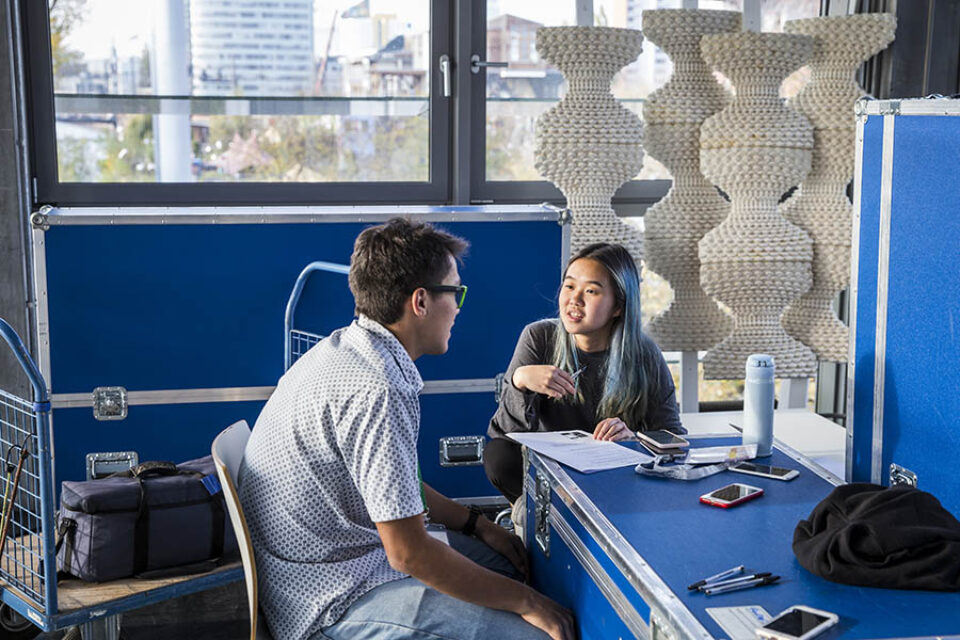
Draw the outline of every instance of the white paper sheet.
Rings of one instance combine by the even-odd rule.
[[[770,620],[772,616],[762,607],[757,605],[749,606],[706,608],[706,612],[718,623],[729,636],[731,640],[755,640],[755,630]]]
[[[594,440],[589,433],[579,430],[570,431],[527,433],[508,433],[508,437],[541,454],[584,473],[590,473],[598,471],[630,466],[635,466],[640,463],[649,461],[653,458],[640,452],[609,441]]]

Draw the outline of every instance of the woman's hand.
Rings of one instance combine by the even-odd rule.
[[[514,387],[522,391],[533,391],[557,399],[569,394],[576,394],[576,389],[574,379],[569,373],[552,365],[529,365],[516,368],[512,380]]]
[[[593,439],[600,440],[619,441],[627,439],[633,435],[626,423],[619,418],[615,417],[602,420],[597,425],[593,434]]]

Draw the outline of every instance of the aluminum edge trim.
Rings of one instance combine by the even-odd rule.
[[[859,265],[860,231],[862,198],[863,150],[866,117],[858,117],[856,127],[854,186],[853,190],[850,277],[848,288],[849,295],[848,324],[849,337],[848,348],[846,395],[845,401],[846,409],[845,429],[846,433],[845,466],[845,479],[849,483],[853,478],[854,444],[854,401],[856,358],[856,341]]]
[[[645,601],[655,603],[656,607],[666,618],[672,628],[683,633],[685,637],[692,638],[713,639],[709,633],[633,547],[592,503],[561,467],[558,463],[540,456],[533,452],[529,452],[531,463],[546,473],[552,482],[554,490],[584,527],[595,539],[641,596]]]
[[[511,222],[534,221],[558,221],[558,212],[536,205],[486,205],[482,206],[375,206],[227,207],[130,207],[50,208],[46,212],[46,223],[53,226],[117,224],[124,225],[157,225],[174,224],[178,225],[298,223],[381,222],[398,215],[431,222],[477,222],[492,221]]]
[[[868,100],[864,101],[864,111],[866,115],[889,115],[893,114],[910,115],[934,115],[944,116],[960,114],[960,101],[953,99],[942,98],[944,99],[918,99]]]
[[[840,478],[826,468],[809,458],[805,456],[795,449],[775,438],[774,443],[775,447],[794,460],[806,467],[820,477],[835,486],[844,485],[844,480]]]
[[[881,469],[883,448],[886,334],[891,213],[895,117],[891,115],[883,115],[883,134],[879,238],[877,282],[876,324],[872,435],[871,481],[876,484],[882,484],[882,473]]]
[[[494,393],[496,390],[496,378],[482,378],[480,379],[458,379],[425,381],[421,395],[464,393]]]
[[[45,233],[42,229],[32,228],[34,283],[34,298],[36,302],[36,319],[37,351],[38,365],[41,375],[45,378],[48,389],[52,391],[53,383],[50,366],[49,303],[47,289],[47,276],[45,242]]]
[[[569,219],[562,223],[560,267],[560,273],[563,274],[571,255],[571,248],[572,226]]]
[[[605,571],[583,542],[574,533],[569,524],[556,507],[551,504],[551,515],[550,522],[560,538],[570,550],[578,561],[583,567],[617,614],[635,636],[640,637],[649,637],[650,629],[648,625]]]
[[[257,401],[269,399],[276,386],[205,388],[128,391],[128,406],[205,403],[217,402]],[[468,393],[493,393],[495,389],[495,379],[454,379],[449,380],[426,381],[421,395]],[[51,400],[53,409],[93,407],[92,392],[52,394]]]
[[[36,324],[36,341],[35,345],[38,369],[45,380],[52,402],[53,396],[53,384],[51,366],[51,357],[49,323],[49,303],[47,285],[47,272],[45,242],[45,233],[42,228],[32,227],[32,249],[34,298],[36,305],[34,317]],[[50,470],[51,482],[56,488],[56,453],[54,423],[54,417],[51,411],[48,416],[48,430],[47,439],[49,444],[51,465]]]

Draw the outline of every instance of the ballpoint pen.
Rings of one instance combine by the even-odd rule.
[[[585,364],[584,366],[580,368],[576,371],[571,374],[571,376],[574,381],[584,372],[587,367]]]
[[[706,588],[702,591],[708,595],[713,595],[750,588],[764,586],[776,582],[781,576],[767,576],[762,578],[758,578],[737,584],[730,584],[725,586],[711,587]]]
[[[736,584],[744,583],[755,579],[767,577],[771,575],[771,572],[761,572],[737,577],[722,581],[712,582],[702,585],[698,589],[703,592],[707,589],[713,589],[719,587],[724,587]]]
[[[698,581],[688,586],[688,590],[695,590],[704,585],[711,583],[720,581],[742,573],[744,570],[744,565],[740,565]]]

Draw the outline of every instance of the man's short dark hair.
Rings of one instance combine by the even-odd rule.
[[[425,223],[417,222],[404,218],[393,218],[384,224],[367,228],[357,237],[350,263],[349,286],[355,299],[356,311],[384,325],[393,323],[401,318],[406,300],[419,287],[439,284],[449,271],[449,256],[459,259],[468,247],[468,242]]]

